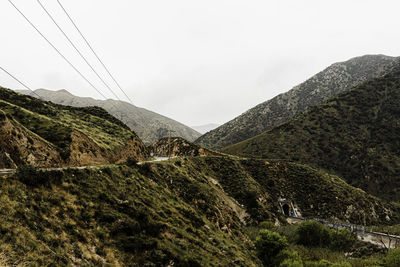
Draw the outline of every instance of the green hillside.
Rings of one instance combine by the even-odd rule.
[[[398,205],[386,203],[346,184],[339,178],[303,165],[281,161],[245,160],[217,157],[200,157],[194,158],[175,159],[168,162],[148,163],[141,165],[113,165],[80,170],[76,169],[42,172],[22,167],[14,177],[0,178],[1,195],[0,203],[0,264],[13,266],[19,263],[33,266],[59,265],[166,266],[261,266],[252,241],[247,232],[247,227],[264,220],[283,223],[284,219],[277,209],[277,197],[284,196],[294,201],[305,215],[323,218],[334,218],[355,223],[372,224],[394,224],[400,222]]]
[[[362,84],[349,91],[345,92],[323,104],[315,107],[286,123],[272,130],[240,143],[224,148],[223,152],[244,156],[286,159],[310,164],[337,174],[344,178],[351,184],[361,188],[377,196],[392,200],[400,200],[400,105],[400,72],[398,71]]]
[[[53,163],[47,162],[43,164],[38,160],[32,160],[36,166],[67,165],[86,165],[115,162],[129,155],[138,159],[144,159],[147,154],[146,148],[136,134],[125,125],[102,109],[97,107],[78,108],[54,104],[50,102],[45,102],[29,96],[19,94],[5,88],[0,87],[0,111],[7,117],[3,117],[4,122],[0,132],[4,142],[1,147],[2,152],[9,154],[15,163],[22,163],[26,160],[20,158],[18,154],[30,149],[25,146],[24,139],[28,139],[33,152],[37,146],[34,141],[48,145],[48,153],[53,154],[55,158],[59,155],[62,159],[54,159]],[[5,140],[13,140],[13,144],[5,142]]]
[[[344,62],[335,63],[319,73],[288,91],[258,105],[232,120],[198,138],[195,143],[208,148],[217,149],[243,141],[271,129],[303,112],[309,108],[322,103],[332,97],[364,82],[384,75],[390,72],[400,64],[400,59],[398,58],[381,55],[367,55],[348,60]]]
[[[173,130],[174,134],[190,141],[193,141],[201,135],[201,134],[191,128],[176,121],[146,109],[137,107],[127,102],[114,100],[98,100],[88,97],[81,97],[75,96],[65,90],[54,91],[42,89],[39,89],[34,91],[45,100],[64,105],[79,107],[85,107],[92,106],[100,107],[122,121],[136,133],[146,145],[149,145],[161,138],[168,136],[168,131]],[[22,93],[34,96],[31,91],[20,91]]]

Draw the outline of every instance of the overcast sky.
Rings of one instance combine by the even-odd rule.
[[[223,123],[232,119],[255,105],[284,92],[335,62],[366,54],[400,55],[400,36],[399,1],[375,0],[344,1],[312,0],[275,1],[263,0],[178,0],[60,0],[133,101],[135,105],[149,109],[189,125],[197,125],[209,123]],[[0,65],[18,77],[32,88],[65,89],[76,95],[102,98],[28,25],[7,0],[0,0],[1,17]],[[36,0],[12,0],[75,65],[108,97],[112,96],[74,51],[40,7]],[[64,15],[56,0],[41,0],[44,4],[76,42],[101,73],[105,74]],[[22,87],[0,71],[0,85],[15,89]],[[115,89],[122,100],[124,95]]]

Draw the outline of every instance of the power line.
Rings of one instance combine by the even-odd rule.
[[[43,100],[41,96],[40,96],[34,91],[29,87],[22,82],[17,78],[2,67],[0,65],[0,69],[10,76],[24,87],[29,90],[34,94],[37,96],[38,96],[38,98]]]
[[[55,20],[54,18],[39,0],[37,0],[37,1],[42,8],[49,17],[61,32],[80,56],[86,63],[101,81],[117,99],[120,100],[118,96],[115,93],[110,87],[98,73],[88,61],[85,57],[76,46],[68,36],[59,25]]]
[[[112,79],[119,88],[131,103],[133,106],[133,102],[122,88],[118,82],[100,58],[91,45],[80,30],[77,25],[66,10],[59,0],[57,0],[58,3],[62,9],[76,29],[88,46],[93,53]]]
[[[81,77],[94,89],[105,99],[108,99],[101,92],[101,91],[96,88],[77,68],[54,46],[53,43],[48,40],[33,23],[29,20],[17,6],[10,0],[7,1],[24,17],[24,18],[37,32],[43,39],[45,39],[48,44],[65,60]]]

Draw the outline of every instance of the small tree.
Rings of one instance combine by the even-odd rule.
[[[330,235],[329,230],[327,227],[320,223],[315,221],[306,221],[299,226],[296,232],[297,236],[297,243],[306,246],[314,246],[325,247],[329,246],[330,242]]]
[[[15,174],[18,179],[23,183],[29,186],[38,186],[42,185],[47,182],[46,177],[44,177],[43,172],[37,169],[37,168],[30,165],[23,165],[18,167]]]
[[[356,236],[350,231],[346,229],[341,229],[337,231],[331,231],[330,238],[330,248],[334,250],[345,251],[349,250],[353,245],[356,241]]]
[[[128,157],[128,158],[125,163],[126,165],[130,167],[134,167],[137,166],[138,160],[133,157]]]
[[[288,244],[286,238],[281,236],[277,232],[272,232],[266,229],[260,231],[259,235],[256,239],[255,244],[257,250],[257,254],[265,266],[279,266],[276,261],[279,261],[277,255],[286,248],[287,248]]]

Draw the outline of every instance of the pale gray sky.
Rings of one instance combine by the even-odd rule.
[[[209,123],[224,123],[257,104],[284,92],[335,62],[366,54],[400,55],[400,22],[399,18],[400,2],[395,0],[345,0],[273,0],[196,0],[60,0],[119,81],[135,104],[168,116],[188,125],[199,125]],[[81,96],[101,97],[82,80],[21,17],[6,0],[1,0],[0,4],[1,16],[0,66],[7,69],[33,88],[64,89]],[[41,9],[36,0],[12,0],[87,76],[108,96],[112,96],[76,54]],[[94,64],[98,65],[66,18],[55,0],[41,0],[60,23],[86,53]],[[0,84],[13,89],[22,87],[0,71]],[[124,94],[117,92],[123,100]]]

